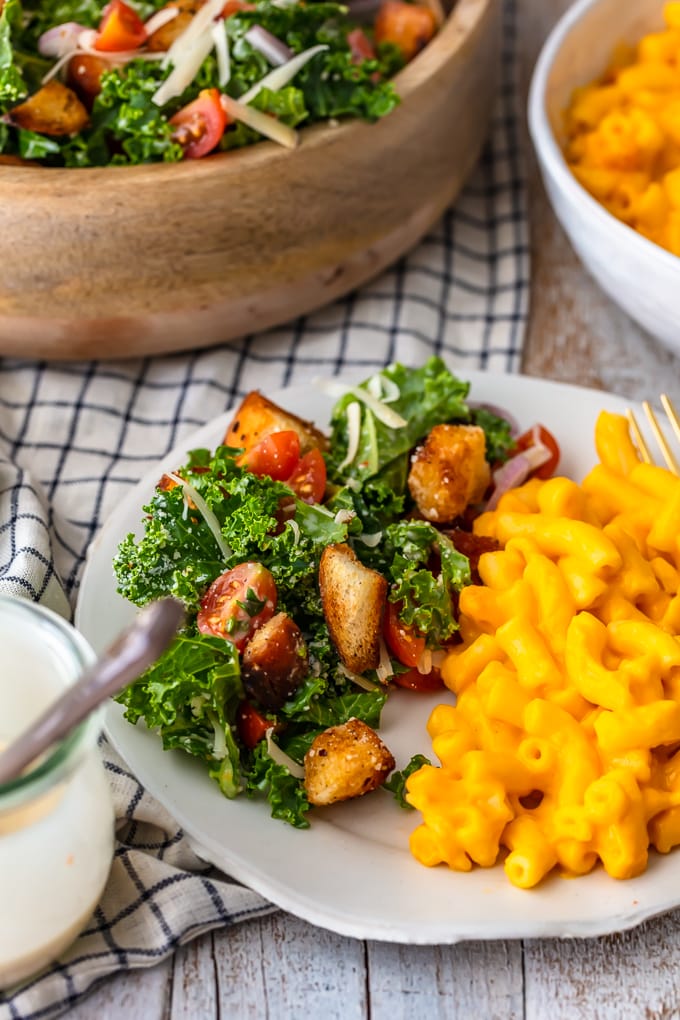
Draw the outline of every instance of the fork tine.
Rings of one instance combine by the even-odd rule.
[[[643,401],[642,406],[649,422],[658,444],[669,470],[675,474],[680,476],[680,466],[673,453],[660,426],[653,410],[648,401]],[[674,431],[677,429],[676,433],[680,438],[680,425],[677,420],[677,415],[668,397],[664,395],[662,402],[665,410],[673,427]],[[667,409],[666,402],[670,408],[670,414]]]
[[[640,429],[636,418],[632,410],[628,407],[626,415],[629,422],[637,448],[643,461],[648,464],[653,464],[653,459]]]
[[[671,400],[666,393],[660,395],[660,400],[664,410],[670,422],[678,442],[680,442],[680,417]]]

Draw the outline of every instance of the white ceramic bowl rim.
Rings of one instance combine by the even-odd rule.
[[[678,257],[643,236],[608,212],[579,182],[569,168],[549,121],[544,100],[548,79],[555,59],[566,39],[574,27],[587,12],[601,0],[576,0],[555,25],[542,48],[533,73],[529,92],[528,109],[528,122],[533,144],[561,189],[575,202],[579,202],[586,205],[591,215],[599,220],[603,227],[611,231],[615,239],[622,245],[637,246],[643,255],[658,261],[673,271],[678,271]]]

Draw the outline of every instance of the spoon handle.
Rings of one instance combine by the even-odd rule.
[[[70,687],[35,720],[0,756],[0,784],[16,778],[26,766],[51,745],[61,739],[108,697],[113,696],[135,679],[161,655],[184,620],[184,607],[178,600],[170,598],[150,603],[141,611],[132,625],[123,632],[92,666],[85,670],[79,681]]]

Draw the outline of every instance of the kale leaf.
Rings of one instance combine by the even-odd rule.
[[[406,782],[411,775],[425,765],[431,765],[430,759],[420,753],[412,757],[404,769],[399,771],[395,770],[384,784],[384,788],[392,793],[400,807],[409,810],[413,810],[413,806],[406,800]]]
[[[13,46],[13,35],[19,31],[22,14],[19,0],[6,0],[0,14],[0,110],[5,111],[18,103],[27,95],[28,89],[20,67],[17,62]]]
[[[302,781],[293,776],[288,769],[274,761],[267,752],[266,744],[263,740],[255,749],[248,770],[246,792],[250,795],[264,795],[270,804],[272,817],[285,821],[297,828],[308,828],[310,824],[306,816],[310,806]]]
[[[469,559],[457,550],[450,539],[427,521],[403,520],[388,526],[385,530],[382,543],[376,550],[363,553],[365,559],[391,581],[389,600],[401,603],[399,615],[402,621],[427,636],[428,647],[438,648],[458,629],[454,599],[455,593],[471,582]],[[439,558],[440,570],[434,572],[429,568],[433,555]]]
[[[505,461],[512,451],[514,444],[512,433],[512,426],[508,420],[497,415],[488,409],[483,407],[472,408],[471,422],[484,430],[486,441],[486,459],[492,464]]]
[[[116,698],[126,707],[125,717],[134,724],[142,717],[148,728],[160,733],[164,749],[179,748],[206,762],[209,772],[227,797],[235,797],[241,790],[240,754],[233,735],[232,726],[238,705],[243,697],[238,655],[233,644],[220,638],[183,634],[177,637],[159,660]]]

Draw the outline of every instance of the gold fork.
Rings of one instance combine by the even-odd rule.
[[[670,446],[653,409],[648,401],[643,401],[641,405],[660,449],[664,460],[669,470],[676,475],[680,477],[680,465]],[[627,409],[627,416],[638,449],[643,460],[647,463],[654,463],[654,459],[644,438],[632,409]],[[665,394],[660,394],[660,401],[672,429],[680,444],[680,417],[669,397]]]

